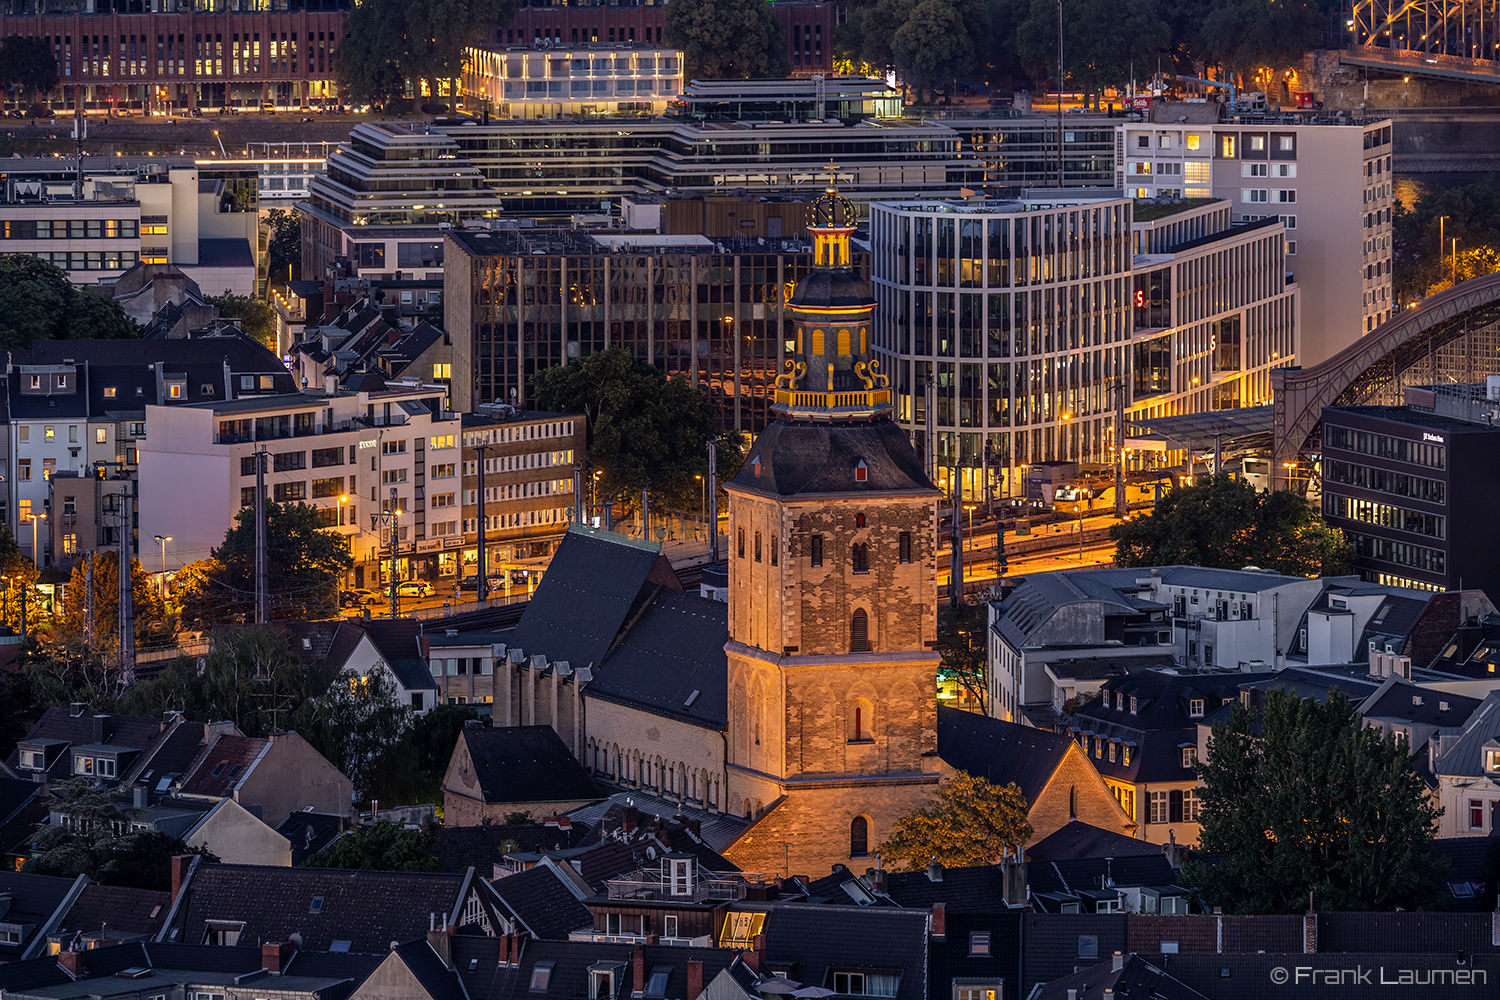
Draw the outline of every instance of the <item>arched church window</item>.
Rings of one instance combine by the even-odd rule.
[[[869,822],[864,816],[857,816],[852,821],[850,827],[850,857],[866,857],[869,853]]]
[[[865,652],[870,651],[868,620],[867,612],[861,608],[856,608],[851,616],[850,633],[850,652]],[[861,549],[865,546],[861,545],[856,547]]]

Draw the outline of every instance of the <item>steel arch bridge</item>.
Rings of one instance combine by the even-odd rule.
[[[1282,368],[1271,371],[1274,396],[1273,454],[1278,471],[1284,462],[1319,448],[1322,408],[1328,406],[1399,404],[1403,385],[1478,381],[1486,374],[1500,374],[1500,276],[1500,272],[1470,280],[1438,293],[1384,323],[1337,354],[1312,368]]]
[[[1340,59],[1342,64],[1387,69],[1393,72],[1462,80],[1500,82],[1500,10],[1494,0],[1345,0],[1343,19],[1344,38]]]

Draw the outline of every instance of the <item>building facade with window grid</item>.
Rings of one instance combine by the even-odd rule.
[[[1500,432],[1483,421],[1483,415],[1500,405],[1485,399],[1483,385],[1407,390],[1407,406],[1329,407],[1323,411],[1322,506],[1326,521],[1343,531],[1354,548],[1354,569],[1364,580],[1424,590],[1483,589],[1493,600],[1500,596],[1500,576],[1488,554],[1500,540],[1489,506],[1496,464],[1500,457]],[[1479,420],[1462,419],[1463,414],[1478,414]]]
[[[722,427],[754,433],[769,423],[774,378],[797,348],[787,301],[795,284],[812,268],[810,245],[801,240],[712,242],[700,237],[654,237],[646,235],[605,239],[571,231],[449,231],[445,259],[445,326],[455,338],[454,407],[464,411],[491,400],[526,408],[535,372],[616,345],[703,390],[718,410]],[[853,266],[863,273],[867,257],[857,252]]]
[[[172,534],[174,561],[183,564],[204,558],[218,545],[242,508],[255,504],[256,453],[263,449],[270,454],[265,475],[267,498],[277,502],[303,502],[317,508],[321,522],[347,538],[355,561],[355,587],[375,585],[390,580],[390,523],[371,519],[398,509],[397,532],[401,547],[395,569],[399,579],[438,580],[446,526],[457,523],[456,511],[431,506],[430,466],[457,464],[459,420],[444,409],[445,388],[415,383],[391,383],[382,391],[294,392],[216,402],[146,406],[147,439],[140,443],[140,531],[143,537]],[[194,491],[182,491],[181,482],[194,482]]]
[[[934,477],[945,486],[959,464],[965,497],[984,498],[986,465],[993,496],[1020,491],[1019,467],[1055,459],[1106,463],[1115,457],[1113,381],[1125,382],[1126,410],[1134,416],[1204,412],[1270,401],[1269,370],[1295,357],[1299,290],[1285,281],[1280,226],[1231,230],[1223,201],[1140,206],[1129,199],[1032,191],[1021,201],[876,203],[871,214],[872,270],[878,300],[875,344],[893,374],[897,417],[924,451],[930,404]],[[1155,216],[1138,227],[1133,220],[1138,207]],[[1164,225],[1164,217],[1181,215],[1176,225]]]

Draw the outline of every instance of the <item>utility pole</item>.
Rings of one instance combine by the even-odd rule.
[[[135,652],[132,595],[133,572],[132,541],[134,532],[133,495],[128,482],[120,495],[122,510],[122,524],[120,534],[118,578],[119,588],[118,611],[120,667],[124,684],[129,684],[134,679]]]
[[[475,447],[478,457],[477,467],[478,481],[477,501],[478,523],[477,558],[478,565],[477,598],[480,603],[487,601],[489,590],[487,576],[486,547],[487,523],[486,512],[485,477],[486,455],[489,445],[482,444]]]
[[[950,603],[955,609],[961,604],[964,591],[961,506],[961,490],[959,486],[959,477],[960,467],[956,461],[952,470],[952,521],[950,531]]]
[[[935,380],[929,376],[924,385],[925,409],[925,464],[929,481],[936,483],[936,468],[934,418],[935,392]]]
[[[1123,376],[1116,376],[1113,387],[1115,398],[1115,444],[1116,448],[1115,475],[1115,516],[1121,520],[1128,514],[1128,506],[1125,491],[1124,473],[1125,435],[1124,419],[1125,409],[1124,391],[1125,385]]]
[[[91,550],[85,554],[84,625],[84,646],[86,650],[93,647],[95,636],[95,616],[94,589],[94,552]]]
[[[708,445],[708,467],[707,506],[709,511],[710,565],[716,565],[719,557],[718,537],[717,494],[717,440],[711,440]]]
[[[581,525],[585,523],[585,504],[582,491],[583,478],[581,465],[575,465],[573,481],[573,487],[575,496],[574,507],[574,523]]]
[[[257,624],[268,624],[270,619],[267,548],[268,547],[265,502],[265,463],[269,453],[263,448],[254,453],[256,473],[255,502],[255,618]]]
[[[399,601],[397,581],[397,563],[399,551],[399,522],[397,506],[397,488],[393,486],[390,490],[390,520],[391,534],[390,595],[391,615],[392,621],[399,617]]]

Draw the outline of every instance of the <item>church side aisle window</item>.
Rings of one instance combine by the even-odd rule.
[[[757,563],[762,561],[762,537],[761,533],[757,531],[754,536],[754,559]]]
[[[850,631],[850,652],[870,652],[870,646],[868,634],[868,616],[866,611],[861,608],[852,612]],[[855,739],[865,738],[860,736],[861,730],[858,723],[860,710],[857,706],[855,710],[853,731]]]
[[[810,537],[809,548],[809,555],[810,565],[814,567],[821,567],[823,564],[823,536],[814,534]]]
[[[855,573],[866,573],[869,571],[868,560],[868,547],[867,543],[855,543],[852,547],[852,568]]]
[[[737,553],[739,558],[745,558],[745,532],[742,527],[737,534]]]
[[[868,843],[868,820],[861,815],[852,820],[850,828],[850,857],[867,857],[869,852]]]

